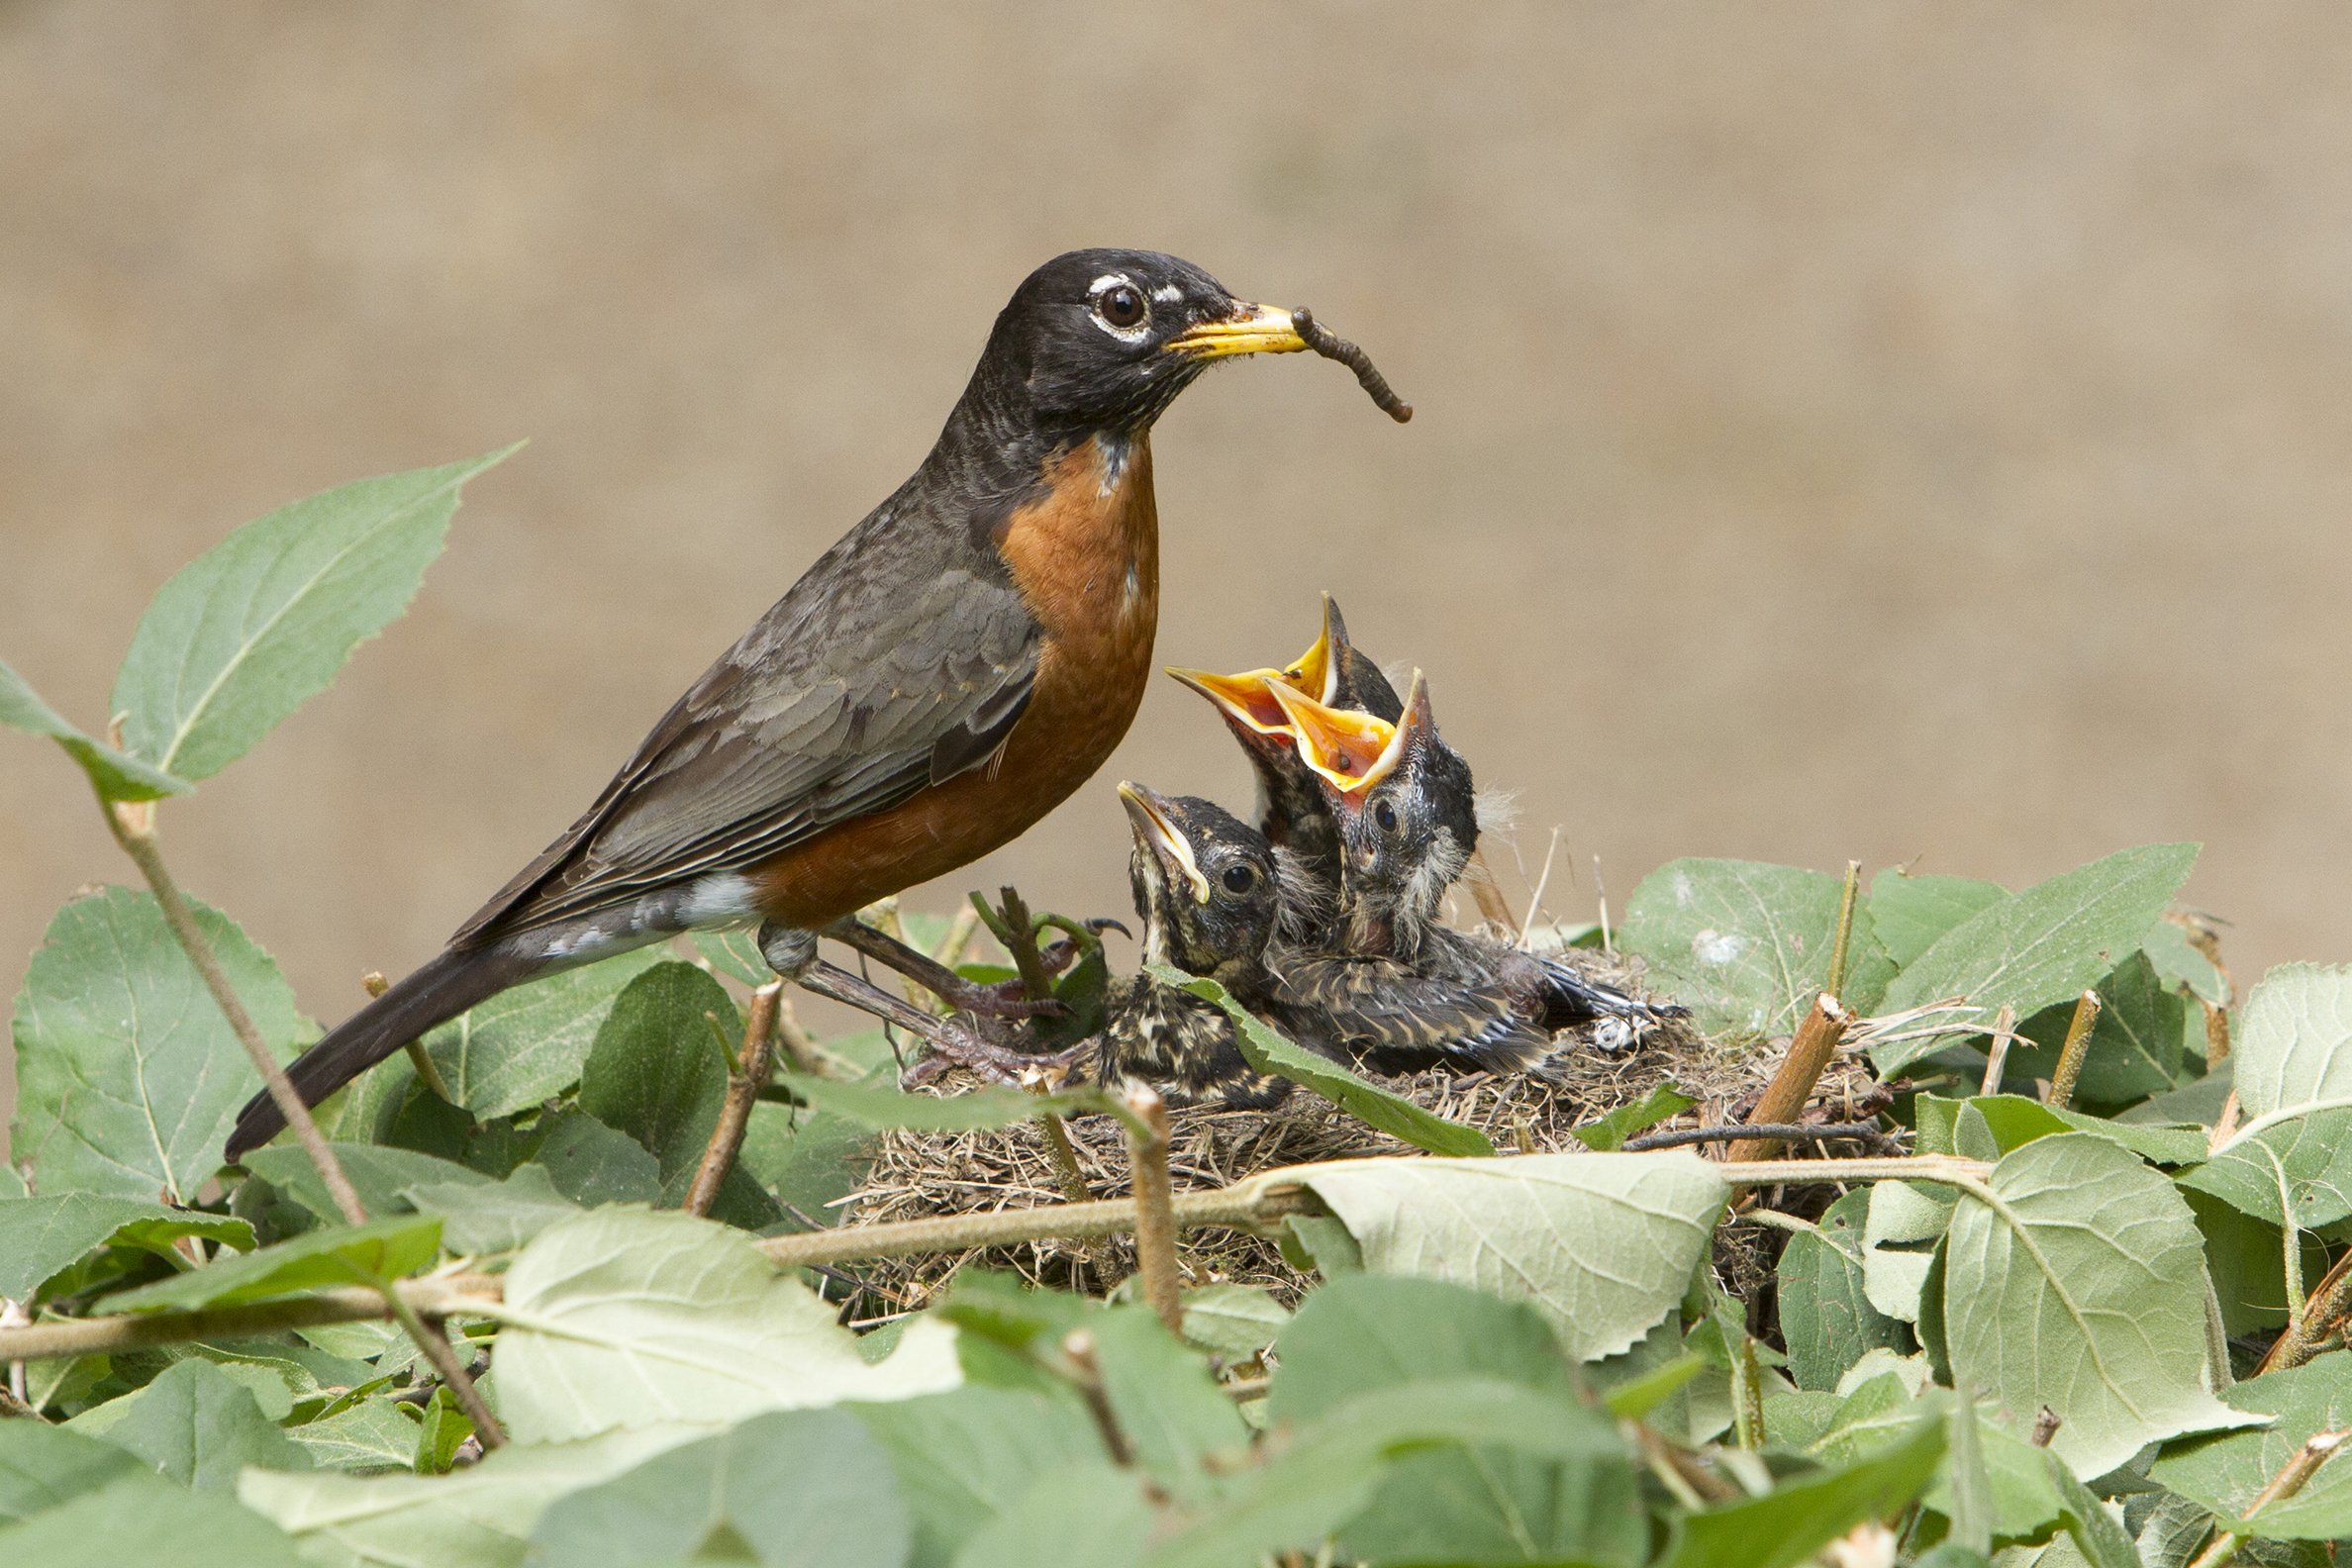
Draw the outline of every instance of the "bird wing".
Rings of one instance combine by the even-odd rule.
[[[1540,1025],[1520,1016],[1504,984],[1437,975],[1384,956],[1346,955],[1296,959],[1278,968],[1278,996],[1284,1015],[1302,1034],[1323,1034],[1387,1070],[1411,1070],[1447,1061],[1499,1071],[1519,1070],[1550,1054],[1550,1037]]]
[[[588,812],[468,922],[451,940],[460,946],[626,905],[647,893],[750,866],[841,823],[888,809],[993,759],[1028,706],[1036,675],[1041,629],[1010,581],[967,564],[908,563],[924,569],[900,571],[858,555],[899,542],[863,530],[840,542],[665,715]],[[833,586],[846,579],[874,587],[877,574],[895,591],[840,593]]]

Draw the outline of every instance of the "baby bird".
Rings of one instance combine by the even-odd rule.
[[[1319,985],[1323,990],[1368,984],[1353,973],[1369,959],[1382,959],[1380,983],[1402,998],[1417,984],[1434,988],[1423,1009],[1462,990],[1482,995],[1500,992],[1508,1015],[1544,1035],[1575,1023],[1596,1022],[1595,1042],[1605,1049],[1625,1049],[1662,1017],[1677,1015],[1584,978],[1563,959],[1454,930],[1437,921],[1441,901],[1476,847],[1478,828],[1468,766],[1438,736],[1424,677],[1417,670],[1399,723],[1392,727],[1369,715],[1333,710],[1287,690],[1276,692],[1304,761],[1320,786],[1340,837],[1339,939]],[[1387,964],[1398,965],[1413,981],[1389,974]]]
[[[1260,1009],[1271,995],[1272,982],[1263,960],[1278,921],[1282,892],[1273,852],[1262,835],[1212,803],[1193,797],[1168,798],[1134,783],[1122,783],[1118,790],[1134,838],[1129,871],[1135,908],[1143,925],[1144,960],[1217,979],[1244,1006]],[[1106,1023],[1095,1043],[1092,1077],[1108,1086],[1131,1077],[1152,1083],[1174,1104],[1218,1103],[1233,1109],[1265,1109],[1281,1103],[1292,1087],[1289,1080],[1253,1072],[1239,1049],[1233,1021],[1216,1005],[1140,972],[1115,981],[1106,1002]]]

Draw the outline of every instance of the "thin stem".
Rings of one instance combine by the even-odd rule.
[[[757,1244],[777,1267],[793,1267],[963,1250],[1052,1238],[1076,1239],[1133,1231],[1136,1227],[1137,1205],[1132,1198],[1053,1205],[846,1227],[763,1238]],[[1253,1184],[1244,1187],[1175,1195],[1171,1208],[1179,1230],[1212,1226],[1263,1229],[1286,1216],[1310,1212],[1312,1201],[1299,1188]]]
[[[1136,1208],[1136,1242],[1144,1298],[1172,1332],[1182,1332],[1181,1285],[1176,1248],[1177,1233],[1168,1156],[1170,1139],[1169,1121],[1164,1099],[1148,1085],[1135,1088],[1127,1099],[1142,1126],[1127,1131]]]
[[[1061,1351],[1067,1363],[1066,1373],[1079,1392],[1103,1439],[1105,1448],[1114,1463],[1125,1467],[1133,1465],[1133,1449],[1109,1402],[1101,1374],[1096,1339],[1089,1328],[1072,1329],[1062,1340]]]
[[[214,1309],[60,1320],[0,1330],[0,1358],[30,1361],[114,1353],[156,1345],[205,1340],[231,1340],[258,1337],[288,1329],[343,1323],[393,1319],[395,1315],[383,1292],[368,1287],[337,1287],[299,1297]],[[394,1291],[419,1313],[436,1317],[475,1315],[497,1307],[499,1282],[486,1276],[468,1275],[451,1278],[404,1281]]]
[[[1644,1152],[1665,1148],[1747,1139],[1759,1142],[1802,1142],[1822,1139],[1884,1137],[1884,1128],[1875,1121],[1847,1123],[1806,1123],[1746,1124],[1674,1129],[1630,1138],[1623,1146],[1624,1152]]]
[[[1026,902],[1013,886],[1000,888],[1000,908],[1003,925],[995,933],[1007,947],[1029,998],[1034,1001],[1048,1000],[1053,996],[1051,982],[1035,939],[1035,922]]]
[[[1092,1196],[1062,1116],[1053,1112],[1044,1112],[1039,1119],[1040,1128],[1055,1170],[1057,1182],[1067,1203],[1076,1204],[1091,1202]],[[1046,1093],[1046,1086],[1041,1077],[1032,1087],[1032,1092]]]
[[[721,1112],[683,1206],[686,1212],[707,1217],[741,1148],[750,1113],[771,1074],[779,1005],[785,982],[778,980],[756,988],[751,995],[738,1064],[730,1078]]]
[[[418,1079],[430,1092],[442,1101],[454,1104],[454,1098],[421,1037],[411,1040],[403,1048]],[[371,1001],[381,997],[390,989],[390,980],[380,971],[369,971],[360,978],[362,986]]]
[[[396,1285],[382,1293],[396,1321],[423,1351],[467,1416],[484,1450],[503,1447],[508,1438],[445,1334],[438,1325],[427,1321]]]
[[[2275,1477],[2267,1484],[2241,1518],[2241,1522],[2255,1519],[2265,1508],[2300,1493],[2324,1462],[2352,1438],[2352,1429],[2318,1432],[2305,1441]],[[2232,1561],[2251,1530],[2227,1528],[2194,1561],[2190,1568],[2220,1568]]]
[[[315,1121],[275,1059],[220,966],[210,944],[161,858],[155,834],[153,803],[108,804],[105,815],[115,837],[148,883],[174,936],[199,973],[261,1077],[271,1097],[321,1175],[324,1186],[346,1222],[364,1225],[368,1215]]]
[[[2348,1251],[2328,1272],[2306,1302],[2303,1311],[2277,1337],[2256,1369],[2256,1375],[2291,1369],[2309,1361],[2352,1305],[2352,1251]]]
[[[1841,996],[1848,968],[1850,937],[1859,889],[1860,861],[1849,860],[1845,875],[1828,970],[1824,987],[1825,992],[1833,998]]]
[[[1736,1349],[1731,1377],[1735,1426],[1738,1444],[1743,1449],[1754,1451],[1764,1447],[1765,1431],[1761,1378],[1755,1342],[1752,1336],[1743,1332]]]
[[[1828,991],[1819,992],[1797,1029],[1788,1051],[1750,1113],[1750,1121],[1763,1126],[1783,1126],[1794,1123],[1809,1102],[1820,1076],[1831,1061],[1851,1023],[1851,1017]],[[1777,1144],[1760,1135],[1734,1143],[1725,1156],[1730,1161],[1756,1160],[1781,1151]]]
[[[2052,1109],[2063,1110],[2071,1106],[2095,1024],[2103,1006],[2097,990],[2086,989],[2080,995],[2066,1033],[2058,1062],[2044,1103]]]
[[[2000,1093],[2009,1048],[2014,1036],[2016,1018],[2014,1006],[2004,1005],[1996,1014],[1991,1033],[1992,1041],[1984,1074],[1979,1092],[1989,1096]]]

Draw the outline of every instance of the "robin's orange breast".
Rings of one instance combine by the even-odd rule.
[[[1071,449],[1048,466],[1040,499],[1013,510],[994,540],[1043,632],[1031,701],[996,758],[889,810],[843,824],[752,869],[761,915],[799,929],[816,929],[874,901],[966,864],[1018,836],[1077,789],[1106,761],[1135,716],[1150,675],[1158,605],[1157,524],[1147,437],[1115,446],[1098,438]]]

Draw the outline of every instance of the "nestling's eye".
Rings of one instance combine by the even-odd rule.
[[[1109,326],[1122,331],[1136,329],[1149,319],[1149,307],[1141,292],[1129,284],[1120,283],[1105,290],[1097,299],[1097,312]]]
[[[1221,880],[1227,891],[1236,895],[1246,894],[1256,885],[1258,873],[1254,867],[1246,863],[1236,863],[1227,867],[1224,872]]]
[[[1395,833],[1399,825],[1399,816],[1393,804],[1385,799],[1376,803],[1373,816],[1376,824],[1383,833]]]

